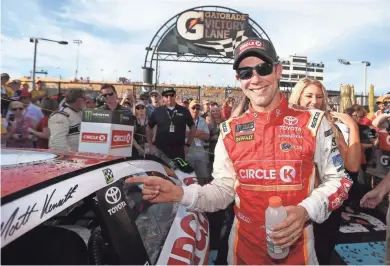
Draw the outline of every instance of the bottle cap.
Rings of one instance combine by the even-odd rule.
[[[278,196],[274,196],[270,198],[269,199],[269,206],[277,208],[275,207],[278,207],[282,206],[282,199]]]

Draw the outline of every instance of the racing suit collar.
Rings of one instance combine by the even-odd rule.
[[[276,118],[282,115],[288,108],[288,102],[285,96],[282,92],[278,92],[280,93],[281,100],[279,104],[276,108],[269,112],[258,112],[253,109],[251,104],[250,103],[249,109],[249,113],[252,117],[256,119],[260,119],[268,121],[272,121]]]
[[[78,113],[80,112],[76,110],[66,103],[64,103],[63,106],[70,109],[76,113]]]

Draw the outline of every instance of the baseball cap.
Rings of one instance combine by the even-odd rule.
[[[1,73],[1,78],[10,78],[9,74],[7,73]]]
[[[142,105],[140,106],[145,106],[144,102],[142,101],[137,101],[135,105],[135,107],[139,106]]]
[[[152,90],[149,94],[151,97],[152,94],[156,94],[160,96],[162,95],[156,90]]]
[[[182,103],[189,103],[190,102],[188,98],[187,97],[183,97],[182,99]]]
[[[176,90],[174,88],[170,87],[166,88],[165,87],[162,91],[162,96],[166,95],[167,94],[173,93],[176,94]]]
[[[260,58],[266,62],[271,63],[278,61],[278,57],[274,48],[272,44],[268,41],[263,39],[257,38],[248,38],[248,39],[240,43],[234,52],[234,58],[233,69],[236,70],[240,62],[245,58],[249,56],[255,56]]]
[[[200,107],[200,105],[199,101],[195,100],[192,100],[189,105],[189,108],[191,108],[195,106],[195,105],[199,105]]]
[[[377,105],[379,103],[383,103],[384,101],[384,97],[383,96],[379,96],[376,101]]]
[[[85,93],[82,89],[74,88],[76,89],[71,89],[64,100],[68,103],[75,103],[79,98],[83,98],[85,97]]]
[[[8,84],[15,84],[19,83],[20,85],[21,81],[18,79],[14,79],[10,81],[9,80]]]

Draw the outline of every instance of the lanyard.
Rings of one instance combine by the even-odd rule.
[[[166,110],[167,114],[171,121],[171,126],[173,123],[173,119],[175,116],[177,111],[176,108],[173,112],[173,113],[172,117],[171,115],[168,108],[166,108]]]

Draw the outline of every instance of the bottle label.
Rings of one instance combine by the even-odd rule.
[[[283,252],[283,249],[282,249],[278,246],[273,243],[269,235],[273,232],[272,231],[268,229],[266,229],[266,237],[267,249],[271,252],[277,254],[279,254]]]

